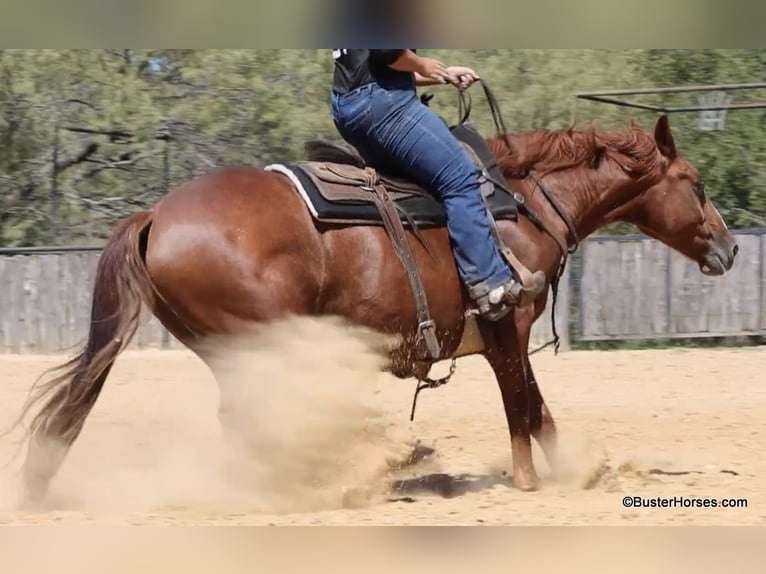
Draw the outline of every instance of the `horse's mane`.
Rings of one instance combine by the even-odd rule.
[[[509,177],[520,177],[532,170],[548,173],[578,167],[598,169],[605,158],[611,160],[632,177],[642,178],[654,176],[665,168],[664,160],[657,147],[653,137],[632,122],[627,128],[610,131],[598,130],[591,125],[579,129],[555,130],[540,129],[535,131],[518,133],[509,136],[513,150],[509,150],[504,137],[488,138],[488,145],[503,173]]]

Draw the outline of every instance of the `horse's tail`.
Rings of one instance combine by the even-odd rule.
[[[23,419],[31,409],[44,402],[32,420],[28,432],[29,444],[24,469],[24,480],[28,495],[36,498],[43,495],[51,478],[56,474],[72,444],[80,434],[86,418],[95,404],[106,379],[117,357],[130,342],[140,324],[142,303],[152,306],[154,294],[153,285],[142,256],[152,220],[152,212],[144,211],[133,215],[119,222],[101,255],[97,269],[92,299],[90,328],[87,341],[79,354],[64,364],[44,374],[33,386],[19,420]],[[43,382],[44,375],[58,373],[54,378]]]

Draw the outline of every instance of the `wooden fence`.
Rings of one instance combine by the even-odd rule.
[[[578,281],[579,296],[576,305],[579,312],[579,325],[574,329],[578,340],[679,338],[756,335],[766,334],[766,229],[736,233],[739,251],[734,267],[723,277],[708,277],[701,274],[697,265],[656,241],[644,238],[591,238],[583,244],[580,275]]]
[[[35,253],[26,255],[0,256],[0,352],[15,353],[43,353],[70,352],[83,341],[87,335],[90,316],[91,297],[97,263],[100,253],[96,251],[79,252],[73,251],[62,253]],[[144,322],[132,344],[132,348],[180,348],[180,344],[147,311],[144,315]]]
[[[702,276],[696,265],[655,241],[641,237],[595,237],[584,242],[581,252],[573,258],[560,287],[556,310],[556,324],[564,351],[574,341],[646,338],[666,338],[766,334],[766,233],[766,229],[739,233],[740,252],[735,266],[725,277],[713,278]],[[0,352],[15,353],[71,352],[87,334],[92,289],[99,252],[63,249],[55,254],[43,250],[22,254],[0,250]],[[180,348],[179,344],[149,313],[132,344],[132,348]],[[534,327],[531,345],[537,347],[552,338],[549,296],[548,309]]]

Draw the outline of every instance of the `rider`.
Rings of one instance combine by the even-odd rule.
[[[448,232],[452,242],[458,271],[483,316],[495,321],[506,315],[514,305],[524,305],[534,300],[540,292],[541,272],[535,273],[537,287],[527,287],[514,280],[511,268],[505,263],[492,236],[487,212],[481,198],[479,173],[466,152],[440,117],[418,99],[415,87],[450,83],[465,90],[480,78],[471,68],[460,66],[446,66],[440,61],[418,55],[414,49],[335,49],[333,53],[335,68],[331,100],[332,118],[341,136],[356,149],[369,164],[413,179],[433,191],[444,205]]]

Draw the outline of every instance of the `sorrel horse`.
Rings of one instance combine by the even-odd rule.
[[[29,496],[41,497],[80,432],[119,353],[125,348],[137,327],[143,303],[171,333],[205,360],[201,345],[206,335],[234,334],[252,323],[262,324],[291,315],[338,315],[352,323],[399,336],[402,344],[391,351],[391,372],[400,377],[413,377],[423,366],[414,362],[409,351],[417,329],[415,301],[408,294],[407,279],[384,230],[375,226],[319,224],[314,220],[287,177],[255,167],[229,167],[188,181],[162,198],[151,210],[134,214],[118,223],[100,258],[93,292],[92,317],[87,342],[79,354],[61,367],[57,378],[37,382],[23,413],[41,403],[29,429],[29,447],[23,470]],[[505,177],[540,221],[520,215],[516,221],[497,221],[501,238],[528,268],[544,270],[550,282],[557,276],[564,250],[613,221],[631,222],[644,232],[698,263],[702,273],[719,276],[732,267],[738,247],[707,195],[696,168],[677,151],[667,117],[658,119],[652,135],[633,124],[622,130],[541,130],[486,140]],[[480,353],[488,360],[499,384],[511,439],[514,484],[524,491],[540,487],[531,454],[531,436],[539,442],[548,460],[555,461],[556,427],[533,376],[528,353],[531,326],[546,308],[546,292],[533,305],[518,309],[496,323],[475,319],[475,337],[465,335],[467,296],[457,276],[446,230],[440,227],[419,230],[431,251],[409,234],[441,345],[441,359]],[[50,440],[65,445],[53,454],[44,446]]]

